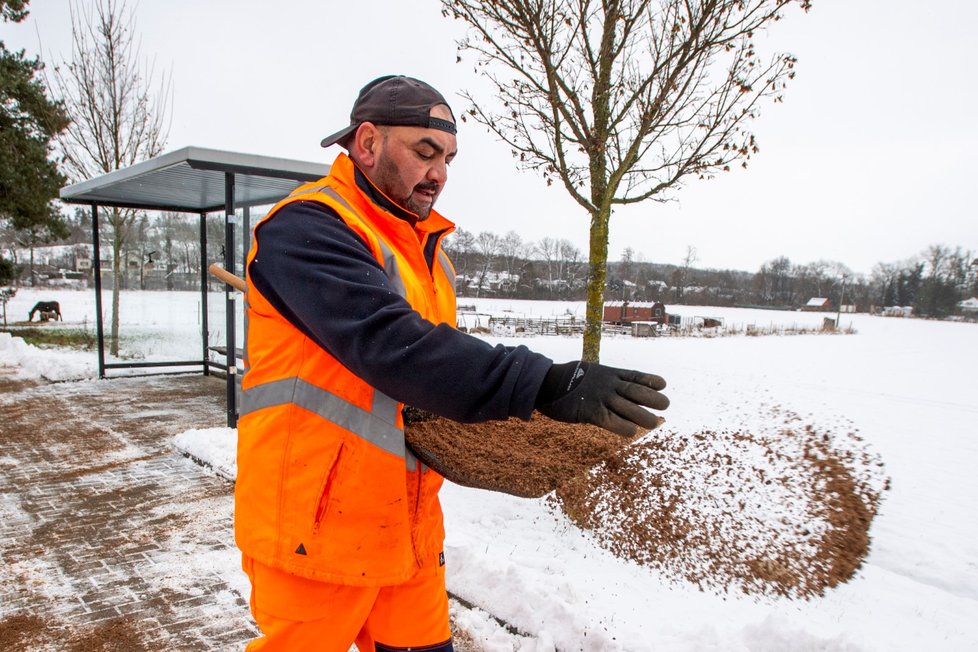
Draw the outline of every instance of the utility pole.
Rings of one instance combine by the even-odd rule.
[[[845,285],[847,277],[844,273],[842,276],[842,284],[840,294],[839,304],[837,308],[836,329],[841,331],[841,312],[842,306],[844,299]]]

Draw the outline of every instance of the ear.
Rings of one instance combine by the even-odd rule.
[[[375,164],[380,151],[383,135],[377,127],[372,123],[368,122],[364,122],[356,130],[351,148],[351,156],[355,160],[364,168],[372,168]]]

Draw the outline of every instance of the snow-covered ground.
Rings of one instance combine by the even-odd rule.
[[[763,432],[771,407],[796,412],[807,422],[830,428],[855,428],[884,463],[892,484],[871,527],[871,552],[861,571],[849,582],[809,600],[715,594],[671,581],[644,567],[615,558],[546,503],[447,485],[442,494],[447,530],[448,589],[479,609],[456,608],[457,620],[489,650],[749,650],[753,652],[789,650],[978,650],[978,476],[973,472],[978,459],[978,325],[844,314],[842,327],[851,325],[857,334],[752,337],[636,339],[622,336],[604,338],[602,348],[603,363],[652,371],[667,378],[670,400],[666,426],[681,433],[721,428],[731,422]],[[123,332],[130,356],[178,357],[200,351],[199,294],[123,293]],[[57,368],[59,378],[91,377],[95,354],[40,350],[0,338],[0,364],[18,364],[22,375],[45,375],[44,368]],[[8,319],[23,320],[36,299],[59,299],[68,326],[92,325],[94,310],[91,292],[21,290],[8,307]],[[685,307],[672,309],[686,316],[723,317],[727,324],[819,326],[828,314]],[[176,443],[200,458],[214,459],[222,474],[233,474],[233,430],[183,432]],[[463,299],[481,311],[546,316],[583,315],[583,304]],[[559,361],[579,357],[580,339],[560,337],[492,337],[490,341],[527,345]],[[221,295],[213,295],[210,323],[215,332],[223,328]],[[487,611],[523,632],[517,635],[498,626]]]

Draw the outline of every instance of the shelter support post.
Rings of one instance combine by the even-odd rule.
[[[227,427],[235,427],[237,414],[236,403],[236,378],[237,374],[236,363],[236,334],[235,329],[236,315],[234,289],[226,284],[226,336],[227,394]],[[235,211],[234,207],[235,197],[235,175],[231,173],[225,173],[225,227],[224,268],[232,274],[237,272],[235,264]]]
[[[206,212],[200,212],[199,218],[200,262],[201,320],[203,375],[209,375],[209,353],[208,346],[209,336],[208,313],[207,243],[206,220]]]
[[[98,368],[98,379],[105,379],[104,332],[103,322],[102,299],[101,266],[98,204],[93,203],[91,207],[92,211],[92,226],[94,273],[96,322]]]

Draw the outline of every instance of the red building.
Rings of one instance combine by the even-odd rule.
[[[650,322],[667,323],[668,317],[664,304],[660,302],[631,302],[613,301],[604,303],[603,321],[625,324],[635,322]]]

